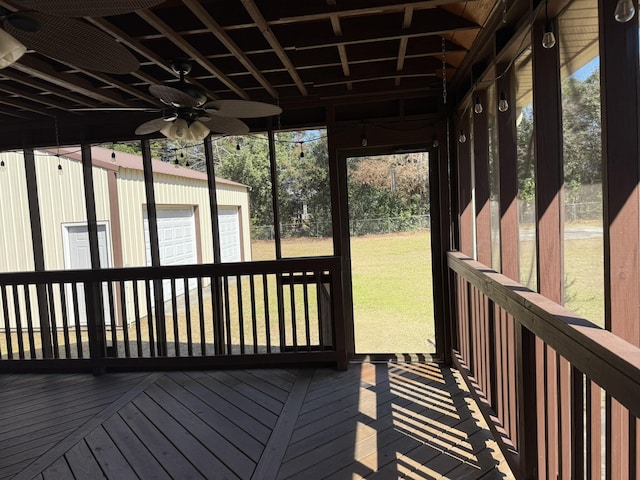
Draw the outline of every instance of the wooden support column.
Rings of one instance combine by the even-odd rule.
[[[561,92],[559,52],[559,45],[549,49],[541,47],[545,21],[536,21],[533,28],[533,93],[535,148],[536,233],[537,272],[539,293],[561,305],[564,300],[564,275],[563,252],[564,220],[564,190]],[[538,449],[546,449],[546,455],[540,455],[539,472],[540,478],[555,479],[559,472],[559,447],[561,439],[558,400],[562,386],[558,376],[559,367],[556,353],[538,341],[536,348],[536,365],[538,405]]]
[[[638,60],[639,50],[637,17],[627,23],[617,23],[614,18],[616,3],[609,0],[599,0],[599,18],[601,78],[603,165],[605,318],[605,327],[636,346],[640,346],[640,191],[639,102],[638,83],[640,79]],[[609,478],[632,478],[636,472],[629,472],[637,452],[629,452],[628,436],[630,431],[628,414],[615,400],[607,399],[607,450],[612,454],[607,458],[606,467]]]
[[[275,134],[272,125],[272,119],[268,119],[268,126],[269,157],[270,165],[270,173],[272,189],[272,205],[274,226],[275,248],[276,259],[281,259],[282,257],[280,220],[279,197],[279,185],[277,173],[277,163],[275,143]]]
[[[151,258],[153,267],[159,267],[160,263],[159,242],[157,224],[157,214],[155,198],[153,178],[152,159],[149,140],[146,139],[141,141],[142,147],[142,155],[147,207],[147,213]],[[157,347],[157,352],[159,356],[165,356],[167,352],[165,316],[164,312],[163,289],[163,283],[161,279],[153,281],[154,291],[154,304],[156,321]],[[147,315],[151,315],[150,311]]]
[[[456,250],[460,250],[459,216],[456,213],[460,211],[458,205],[459,201],[458,188],[458,181],[453,179],[458,179],[458,160],[457,135],[455,129],[455,122],[452,118],[448,118],[444,132],[440,132],[445,136],[439,141],[445,141],[446,155],[448,160],[449,174],[449,197],[450,209],[449,216],[451,224],[451,247]]]
[[[442,127],[437,138],[439,147],[429,150],[429,174],[431,229],[432,268],[435,327],[436,356],[446,364],[451,364],[452,358],[452,325],[452,321],[449,300],[449,274],[447,266],[447,252],[450,247],[450,214],[447,145],[446,129]]]
[[[41,221],[38,196],[37,178],[35,164],[35,157],[33,149],[26,149],[24,152],[26,176],[32,240],[32,244],[34,259],[34,269],[36,272],[45,271],[45,265]],[[53,358],[53,349],[47,296],[46,285],[37,285],[36,289],[39,314],[39,322],[43,356],[45,358]]]
[[[508,110],[504,112],[497,111],[498,144],[499,150],[498,158],[499,188],[500,236],[500,255],[501,273],[514,280],[519,281],[519,236],[518,203],[517,144],[515,74],[514,69],[509,69],[506,74],[498,79],[497,88],[498,98],[503,92],[510,104]],[[509,67],[506,63],[497,66],[497,72],[503,72]]]
[[[326,111],[329,177],[331,197],[332,228],[334,255],[341,257],[342,289],[343,304],[341,311],[345,328],[345,346],[347,358],[351,358],[355,353],[355,338],[354,329],[350,245],[348,196],[346,156],[339,155],[335,143],[336,128],[335,123],[335,108],[331,105]]]
[[[214,263],[221,263],[221,252],[219,230],[217,192],[216,187],[215,159],[213,154],[212,141],[210,136],[205,139],[204,144],[210,210],[211,232],[212,238]],[[214,347],[214,353],[218,355],[223,354],[225,344],[224,337],[222,287],[222,279],[218,277],[212,278],[214,302],[213,315]]]
[[[476,246],[477,260],[488,267],[492,267],[491,242],[491,223],[489,169],[488,147],[489,143],[488,120],[488,115],[485,109],[481,114],[473,113],[473,157],[475,204]],[[473,101],[477,98],[486,110],[487,98],[486,90],[477,91]]]
[[[85,292],[87,319],[87,326],[89,334],[89,345],[92,359],[97,360],[94,373],[102,373],[104,368],[101,364],[101,359],[106,356],[104,307],[102,293],[102,285],[98,282],[86,282],[85,287]],[[94,184],[93,179],[93,168],[90,144],[82,144],[81,149],[85,204],[86,210],[91,266],[92,271],[101,269],[100,261]]]
[[[536,248],[538,267],[537,271],[539,292],[546,297],[562,305],[564,298],[563,236],[564,226],[563,203],[564,189],[563,156],[559,54],[559,45],[547,50],[541,46],[543,33],[544,22],[535,22],[533,36],[533,96],[535,143],[535,174],[536,208]]]
[[[461,132],[467,137],[464,143],[457,142],[458,158],[458,199],[459,233],[460,237],[459,244],[460,251],[468,255],[469,257],[474,258],[473,229],[472,177],[470,138],[469,120],[466,114],[458,122],[458,127],[454,135],[457,140]]]

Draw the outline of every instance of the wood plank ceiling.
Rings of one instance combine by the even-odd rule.
[[[455,78],[457,69],[467,63],[484,26],[502,12],[503,4],[494,0],[473,0],[462,2],[451,0],[406,1],[398,0],[313,0],[301,2],[276,2],[265,0],[168,0],[158,6],[123,15],[82,20],[102,30],[132,51],[141,64],[137,71],[123,75],[107,74],[79,68],[30,51],[16,63],[0,71],[0,125],[5,133],[0,146],[6,148],[14,144],[53,144],[79,140],[108,140],[108,136],[135,138],[133,131],[139,122],[152,119],[154,114],[142,112],[72,112],[78,108],[130,107],[161,107],[160,102],[147,91],[151,84],[173,85],[178,76],[169,66],[174,58],[189,58],[194,66],[186,80],[203,88],[210,99],[248,99],[280,104],[284,111],[279,121],[282,127],[323,124],[325,105],[349,105],[344,110],[344,120],[396,115],[401,107],[406,114],[437,114],[443,91],[443,49],[446,77],[450,83]],[[0,0],[0,5],[7,13],[22,10],[17,2]],[[265,128],[265,121],[249,123],[253,129]]]

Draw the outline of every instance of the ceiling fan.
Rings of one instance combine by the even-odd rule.
[[[135,56],[120,43],[99,29],[73,17],[103,17],[128,13],[158,5],[166,0],[104,0],[98,1],[76,0],[13,0],[14,4],[18,5],[24,10],[12,11],[0,7],[0,69],[15,62],[29,49],[65,63],[81,68],[108,73],[121,74],[133,72],[139,68],[139,63]]]
[[[158,132],[173,140],[192,141],[199,141],[203,139],[211,132],[227,135],[242,135],[249,132],[249,127],[238,118],[255,118],[279,115],[283,110],[278,106],[262,102],[243,100],[216,100],[208,102],[206,93],[198,86],[187,83],[184,77],[192,70],[189,62],[185,60],[177,60],[172,63],[172,68],[180,77],[178,83],[173,86],[153,84],[149,88],[149,92],[163,103],[166,107],[155,111],[166,112],[164,116],[146,122],[138,126],[134,133],[138,135],[145,135]],[[148,111],[150,109],[136,109]]]

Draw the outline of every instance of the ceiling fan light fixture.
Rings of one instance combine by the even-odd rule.
[[[204,124],[196,120],[189,127],[189,132],[192,137],[194,141],[201,141],[209,135],[210,131]]]
[[[22,57],[22,56],[27,50],[25,46],[8,33],[5,31],[0,29],[0,69],[8,66],[12,64]]]

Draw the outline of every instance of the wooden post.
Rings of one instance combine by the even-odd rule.
[[[341,257],[341,280],[343,304],[340,312],[342,316],[345,330],[345,350],[349,359],[355,354],[355,341],[353,311],[353,303],[350,248],[349,217],[346,156],[339,154],[336,146],[335,137],[336,131],[334,106],[329,106],[326,111],[329,176],[331,195],[332,231],[333,239],[334,255]]]
[[[636,346],[640,346],[640,323],[638,319],[640,300],[640,194],[639,101],[638,83],[640,79],[638,60],[639,50],[637,18],[627,23],[617,23],[614,18],[615,1],[598,0],[600,41],[602,113],[604,229],[605,327]],[[634,455],[629,452],[628,440],[630,432],[628,412],[612,399],[607,402],[606,434],[608,455],[606,465],[608,478],[627,478]]]
[[[103,373],[104,367],[101,360],[106,355],[104,313],[102,286],[100,282],[85,282],[85,295],[87,319],[87,326],[89,334],[89,345],[91,358],[95,361],[94,373],[98,374]],[[94,185],[93,181],[91,145],[83,144],[81,148],[85,202],[91,265],[91,270],[97,270],[101,268],[100,262]]]
[[[458,122],[458,127],[454,135],[457,140],[462,132],[466,137],[466,141],[463,143],[457,142],[458,150],[458,199],[459,233],[460,237],[459,244],[460,251],[466,254],[471,258],[474,258],[473,227],[472,229],[473,215],[472,190],[472,170],[469,123],[468,117],[465,114]]]
[[[35,271],[45,271],[45,265],[41,222],[38,195],[37,178],[35,166],[35,158],[33,149],[24,149],[26,177],[31,229]],[[52,334],[50,324],[46,285],[37,285],[36,290],[38,303],[40,334],[42,346],[43,358],[53,358]]]
[[[478,99],[485,109],[480,113],[473,113],[473,158],[475,205],[476,245],[477,260],[487,266],[491,268],[492,264],[491,241],[490,185],[489,180],[489,160],[488,151],[489,141],[487,105],[487,97],[486,90],[475,92],[474,102]]]
[[[277,171],[277,163],[275,143],[275,134],[272,125],[272,119],[268,119],[268,132],[269,152],[270,174],[272,189],[272,203],[275,243],[275,249],[276,259],[281,259],[282,257],[280,220],[279,197],[279,185]]]
[[[497,113],[498,142],[499,148],[498,162],[499,182],[500,235],[500,255],[501,273],[519,282],[519,232],[518,209],[517,146],[516,116],[515,75],[514,69],[509,69],[506,74],[498,79],[497,88],[498,96],[503,92],[510,103],[507,111]],[[502,64],[497,67],[497,72],[504,72],[508,65]]]
[[[535,144],[536,235],[537,271],[539,293],[561,305],[564,300],[564,275],[563,252],[564,222],[564,187],[561,95],[559,45],[549,49],[541,47],[545,21],[536,21],[533,28],[533,95]],[[540,454],[539,473],[543,475],[542,468],[546,467],[546,478],[555,478],[559,470],[559,456],[560,432],[558,408],[558,360],[556,354],[539,341],[536,349],[538,393],[538,449],[546,449],[546,454]]]
[[[160,262],[159,243],[157,225],[157,215],[153,179],[152,159],[149,140],[142,140],[142,155],[146,197],[148,225],[151,257],[153,267],[160,267]],[[157,351],[159,356],[165,356],[167,352],[166,343],[166,330],[164,308],[164,304],[163,283],[161,279],[153,280],[155,317],[156,317]],[[151,315],[151,311],[146,314]]]
[[[219,232],[218,209],[215,170],[215,159],[213,154],[212,141],[211,137],[207,137],[204,142],[205,158],[207,174],[207,179],[211,220],[211,232],[213,244],[213,251],[214,263],[221,263],[221,252]],[[214,347],[214,353],[217,355],[225,353],[223,312],[222,289],[222,279],[216,276],[212,278],[214,301],[213,315]]]

